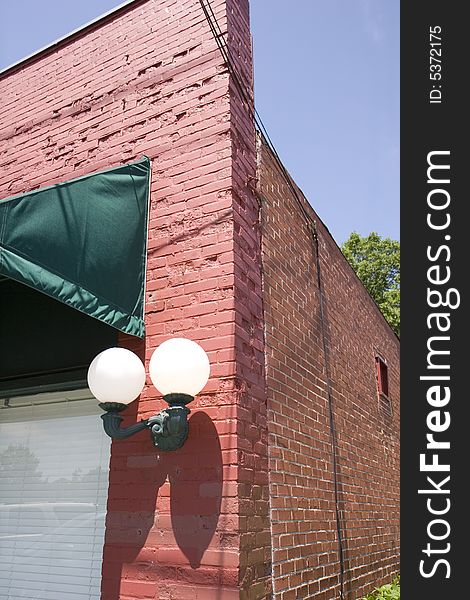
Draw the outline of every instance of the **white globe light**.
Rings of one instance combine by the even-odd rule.
[[[89,388],[97,400],[102,403],[109,402],[128,404],[137,398],[145,385],[145,369],[140,359],[132,352],[124,348],[115,347],[107,349],[96,356],[90,365],[87,377]]]
[[[210,372],[210,364],[207,354],[200,345],[193,341],[185,338],[174,338],[166,341],[156,348],[151,357],[149,366],[150,376],[155,387],[164,395],[172,393],[179,393],[194,396],[200,392],[208,381]]]

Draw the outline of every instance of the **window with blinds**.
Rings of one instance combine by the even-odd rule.
[[[0,599],[5,600],[98,600],[100,596],[102,556],[103,549],[110,449],[110,439],[104,434],[96,401],[89,398],[89,392],[77,391],[65,393],[18,398],[0,402]]]

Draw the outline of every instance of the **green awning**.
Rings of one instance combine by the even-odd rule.
[[[150,172],[150,160],[145,156],[139,161],[44,188],[0,201],[0,274],[27,285],[124,332],[139,337],[144,337],[144,300]]]

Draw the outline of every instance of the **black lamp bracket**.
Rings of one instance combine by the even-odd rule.
[[[106,434],[114,439],[125,439],[149,427],[154,446],[161,450],[175,450],[181,447],[187,439],[189,428],[187,417],[190,411],[186,406],[194,397],[186,394],[169,394],[162,397],[170,405],[156,415],[126,428],[121,428],[122,417],[119,413],[126,408],[126,404],[116,403],[100,403],[99,406],[106,412],[101,416]]]

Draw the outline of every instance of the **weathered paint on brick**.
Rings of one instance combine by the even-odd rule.
[[[253,123],[252,61],[247,0],[215,0],[211,2],[248,95],[248,107],[224,64],[197,0],[141,0],[3,75],[0,80],[3,108],[0,118],[0,198],[10,196],[147,156],[153,160],[148,254],[145,343],[122,334],[119,343],[135,351],[147,364],[155,345],[177,334],[197,340],[209,354],[212,369],[210,383],[192,405],[189,440],[181,450],[166,454],[153,451],[147,431],[112,445],[106,538],[103,565],[102,600],[269,599],[274,581],[274,598],[332,598],[338,588],[338,565],[332,497],[331,454],[314,260],[304,225],[268,152],[262,149],[260,179],[256,192],[256,147]],[[347,575],[355,593],[396,569],[396,423],[381,421],[374,403],[374,370],[369,371],[369,349],[372,339],[392,366],[391,389],[395,412],[397,408],[396,341],[321,225],[321,243],[344,507],[347,538]],[[125,411],[125,425],[153,414],[164,406],[149,379],[143,395]],[[382,495],[376,484],[388,486]],[[380,520],[371,522],[371,509]]]
[[[147,0],[133,5],[1,77],[2,96],[0,168],[0,197],[5,197],[134,160],[145,153],[152,161],[152,173],[146,308],[146,344],[122,335],[120,343],[137,352],[147,362],[157,344],[174,335],[188,336],[200,343],[208,352],[212,367],[211,382],[191,407],[190,436],[184,448],[173,454],[155,453],[146,431],[124,442],[114,441],[112,447],[106,539],[104,550],[102,600],[122,598],[231,598],[238,594],[240,527],[238,516],[238,460],[237,411],[241,386],[237,369],[236,287],[238,279],[234,248],[234,213],[235,181],[233,161],[235,127],[230,118],[231,93],[228,74],[198,1]],[[164,406],[149,380],[140,400],[126,411],[126,424],[148,416]],[[228,30],[227,5],[220,0],[211,3],[223,30]],[[231,17],[233,31],[238,17]],[[254,135],[250,159],[254,157]]]

